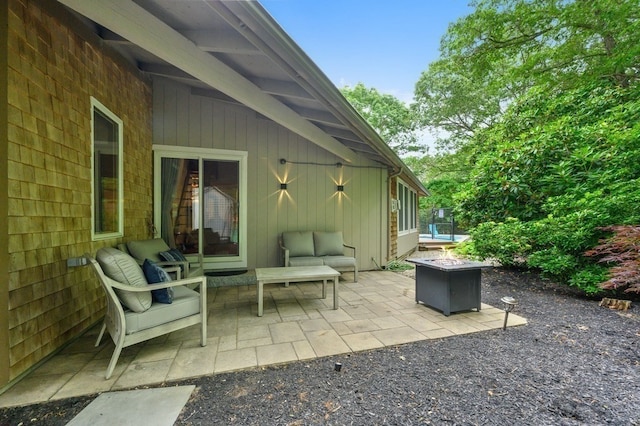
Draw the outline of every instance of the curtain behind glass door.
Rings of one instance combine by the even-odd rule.
[[[164,157],[161,162],[161,217],[161,236],[170,247],[175,247],[184,253],[198,253],[198,233],[197,228],[194,224],[194,217],[198,217],[198,195],[199,183],[198,160],[190,159],[168,158]]]

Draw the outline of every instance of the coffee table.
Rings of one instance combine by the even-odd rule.
[[[264,284],[298,282],[323,281],[323,298],[326,298],[326,284],[329,279],[333,279],[333,309],[338,309],[339,305],[338,296],[338,282],[339,272],[327,266],[307,266],[303,267],[284,267],[256,268],[255,271],[258,284],[257,287],[258,317],[263,316],[263,288]]]

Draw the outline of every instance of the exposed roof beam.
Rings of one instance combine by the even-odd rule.
[[[102,28],[99,33],[99,36],[106,41],[112,44],[126,44],[128,45],[133,44],[132,43],[119,35],[110,30],[106,28]]]
[[[357,142],[345,140],[343,143],[348,146],[353,150],[356,151],[370,154],[374,154],[376,156],[381,158],[377,152],[369,145],[361,142]]]
[[[260,78],[253,78],[250,80],[265,92],[270,94],[283,96],[307,100],[316,100],[312,96],[297,84],[279,80]]]
[[[236,32],[227,32],[211,30],[185,30],[180,33],[193,42],[201,50],[214,53],[253,54],[261,53],[257,48]],[[111,43],[122,44],[132,44],[129,40],[106,28],[103,28],[100,33],[101,38]]]
[[[234,99],[217,90],[213,89],[204,89],[193,87],[191,89],[191,95],[198,96],[210,98],[230,103],[241,105]]]
[[[315,110],[308,108],[297,108],[299,114],[306,119],[320,123],[324,123],[329,125],[338,126],[344,126],[343,123],[339,122],[334,115],[326,111]]]
[[[234,32],[215,30],[186,30],[181,32],[184,36],[192,41],[200,49],[209,52],[225,53],[244,54],[252,54],[261,53],[256,47],[235,31]]]
[[[350,130],[348,130],[345,126],[341,126],[340,128],[328,126],[319,125],[325,132],[338,139],[343,140],[345,139],[356,142],[362,142],[362,138],[361,138],[356,135]]]
[[[114,0],[107,2],[100,0],[57,0],[61,3],[132,42],[168,63],[177,67],[203,82],[233,98],[346,161],[351,162],[355,159],[355,153],[270,95],[263,92],[258,87],[221,61],[199,48],[192,42],[138,5],[128,0]]]
[[[169,77],[178,78],[184,80],[199,81],[189,74],[173,66],[169,65],[158,64],[148,63],[139,63],[138,68],[142,71],[152,74]]]

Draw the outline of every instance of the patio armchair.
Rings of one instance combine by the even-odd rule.
[[[171,272],[176,274],[177,279],[184,277],[196,277],[204,274],[202,254],[198,254],[196,261],[190,261],[176,249],[171,249],[162,238],[158,238],[143,240],[136,240],[118,245],[119,249],[129,254],[136,259],[139,265],[142,265],[147,258],[160,266],[167,269]]]
[[[171,281],[149,284],[142,269],[132,257],[117,249],[108,247],[98,250],[95,259],[85,254],[95,272],[106,295],[107,303],[105,318],[95,345],[99,346],[105,331],[109,333],[114,343],[115,347],[105,375],[106,380],[110,378],[123,348],[200,323],[200,345],[206,346],[207,305],[206,296],[207,292],[206,277],[202,276]],[[157,303],[152,296],[151,291],[166,291],[173,288],[172,300],[168,303]],[[198,287],[197,292],[188,286]]]

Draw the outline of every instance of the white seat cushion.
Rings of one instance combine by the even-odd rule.
[[[340,256],[322,256],[321,258],[326,266],[334,268],[355,268],[356,264],[356,260],[354,257]]]
[[[153,303],[149,309],[141,313],[130,312],[125,312],[126,321],[126,334],[130,334],[150,328],[182,318],[200,313],[200,293],[183,286],[173,287],[174,291],[172,304]]]
[[[321,266],[325,264],[322,259],[318,257],[306,256],[301,257],[289,257],[289,265],[285,265],[290,267],[309,266]]]

